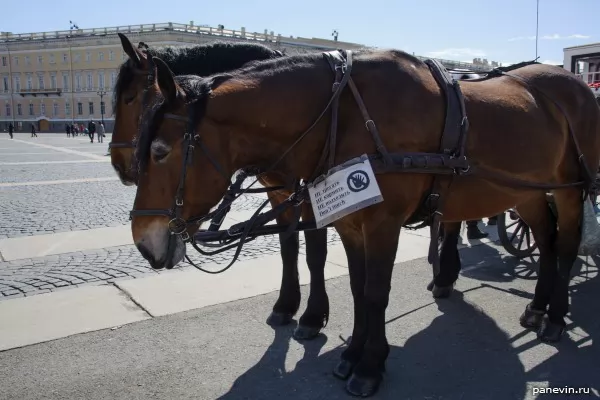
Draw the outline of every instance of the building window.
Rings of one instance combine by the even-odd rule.
[[[62,58],[63,63],[67,63],[68,61],[68,57],[67,53],[63,53]]]
[[[20,65],[19,64],[19,58],[20,57],[17,56],[13,57],[15,65],[16,66]]]
[[[98,79],[99,89],[104,89],[105,85],[105,77],[104,72],[99,72],[98,75]]]
[[[93,76],[91,72],[87,73],[87,90],[89,90],[91,91],[93,87]]]
[[[55,89],[57,88],[56,75],[52,74],[51,77],[51,89]]]
[[[32,90],[32,77],[31,75],[27,75],[27,90]]]
[[[69,75],[67,74],[63,74],[63,90],[65,90],[65,91],[69,89]]]
[[[98,55],[98,61],[104,61],[104,54],[103,52],[99,52]]]
[[[37,58],[39,66],[40,65],[44,64],[43,63],[43,56],[39,55]]]
[[[49,62],[52,64],[56,63],[55,62],[55,56],[54,54],[50,54],[49,58]]]
[[[31,102],[29,105],[29,115],[32,116],[34,115],[34,106]]]
[[[65,116],[67,117],[71,115],[71,111],[70,104],[71,103],[67,102],[65,104]]]
[[[89,114],[92,115],[94,114],[94,104],[93,102],[89,102],[88,104],[89,110]]]
[[[83,113],[83,106],[81,102],[78,102],[77,105],[78,111],[78,115],[82,115]]]
[[[55,103],[53,105],[53,116],[58,116],[58,105],[59,104]]]
[[[101,110],[101,115],[107,114],[106,113],[105,107],[105,103],[103,100],[100,104]]]
[[[117,74],[114,70],[112,73],[111,71],[111,87],[113,88],[115,87]]]
[[[45,104],[46,103],[41,103],[40,106],[40,114],[42,115],[46,115]]]
[[[10,104],[6,104],[6,114],[7,118],[9,116],[11,116],[11,111]]]
[[[39,75],[38,78],[38,83],[39,89],[43,89],[45,88],[44,85],[44,77],[43,75]]]
[[[88,52],[86,52],[86,62],[90,62],[91,60],[91,54],[88,50]]]
[[[77,63],[80,61],[80,54],[78,53],[76,53],[74,57],[74,62]]]
[[[30,65],[30,56],[25,56],[25,63],[26,65]]]
[[[6,56],[2,56],[2,66],[7,66],[7,61],[8,61]]]
[[[22,106],[21,104],[17,104],[17,112],[18,116],[22,116]]]
[[[9,79],[6,75],[6,77],[3,77],[3,90],[5,91],[9,91]]]
[[[20,82],[20,78],[21,77],[17,76],[15,78],[15,90],[16,92],[20,92],[21,90]]]
[[[114,52],[115,51],[111,50],[109,52],[109,61],[113,61],[114,59]]]
[[[78,72],[76,75],[76,89],[77,91],[81,91],[82,86],[81,83],[81,76]]]

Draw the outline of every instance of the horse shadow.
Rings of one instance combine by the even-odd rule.
[[[437,307],[439,312],[429,325],[408,338],[402,346],[391,345],[384,382],[374,399],[498,399],[525,398],[526,384],[523,366],[511,345],[507,335],[491,318],[463,299],[462,292],[456,291],[450,299],[435,301],[404,314],[389,319],[386,323],[390,344],[408,327],[413,331],[418,320],[420,310],[427,307]],[[229,391],[219,398],[224,400],[285,398],[290,400],[297,399],[346,399],[351,398],[344,390],[345,383],[334,378],[331,371],[345,346],[344,339],[340,340],[338,346],[319,354],[329,338],[322,334],[315,341],[300,342],[304,349],[304,355],[290,371],[286,371],[286,358],[290,344],[293,327],[275,328],[274,339],[258,362],[236,379]]]
[[[534,252],[531,256],[520,259],[510,255],[505,254],[499,250],[497,246],[492,243],[483,243],[475,247],[468,247],[459,250],[462,267],[461,271],[461,275],[480,281],[488,282],[507,283],[511,282],[516,279],[523,279],[532,280],[537,279],[537,270],[538,266],[537,262],[539,258],[538,254]]]
[[[558,344],[542,344],[535,338],[513,348],[519,354],[540,346],[553,346],[556,350],[555,354],[529,369],[525,375],[530,387],[530,394],[537,388],[536,398],[568,398],[579,398],[576,392],[551,393],[543,390],[547,387],[563,390],[577,390],[582,387],[590,391],[590,396],[600,397],[600,363],[600,346],[592,339],[600,336],[600,304],[598,300],[600,292],[600,256],[578,257],[573,266],[569,288],[570,310],[567,319],[573,321],[566,326],[567,333]],[[479,268],[467,268],[462,275],[485,282],[503,282],[507,279],[537,279],[537,259],[519,259],[515,257],[503,255],[499,253],[494,259]],[[484,282],[481,287],[492,288],[502,292],[531,300],[534,294],[515,288],[500,288]],[[528,331],[524,330],[510,339],[512,343],[521,340]],[[534,270],[534,274],[525,276],[519,273],[526,270]],[[588,398],[588,394],[579,394]],[[488,256],[494,251],[490,249]]]
[[[570,292],[571,303],[567,321],[572,320],[567,326],[568,335],[564,336],[562,341],[556,345],[556,354],[531,369],[527,374],[528,380],[532,382],[548,382],[548,387],[562,389],[566,388],[571,389],[585,388],[591,391],[589,395],[571,393],[571,398],[600,398],[600,346],[594,339],[600,337],[600,275],[597,268],[592,268],[589,264],[580,259],[577,265],[579,270],[574,272]],[[551,393],[540,393],[537,398],[543,399],[567,398],[564,394],[560,397]],[[595,265],[600,265],[600,257],[592,257]],[[525,344],[521,347],[527,348],[529,344]]]

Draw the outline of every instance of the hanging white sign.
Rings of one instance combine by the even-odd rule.
[[[384,201],[368,156],[365,154],[333,168],[325,175],[318,178],[308,186],[309,193],[317,228],[325,226],[351,213]]]

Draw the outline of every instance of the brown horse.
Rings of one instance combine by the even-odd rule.
[[[124,51],[130,58],[121,65],[114,92],[115,125],[111,145],[111,163],[124,185],[134,185],[137,180],[137,166],[132,166],[134,147],[134,140],[139,129],[139,119],[143,94],[148,84],[148,79],[154,72],[150,67],[148,57],[156,56],[164,60],[172,71],[179,75],[191,74],[203,76],[234,69],[253,61],[283,57],[282,53],[262,45],[249,43],[217,43],[190,47],[135,48],[124,34],[119,34]],[[327,322],[329,315],[329,304],[325,288],[324,271],[327,253],[327,229],[305,231],[306,251],[306,260],[311,276],[310,294],[306,308],[293,335],[298,339],[310,339],[315,337]],[[301,297],[298,270],[299,239],[298,232],[288,236],[280,235],[281,253],[283,270],[280,294],[267,321],[271,325],[277,326],[288,324],[299,309]],[[280,190],[267,193],[271,206],[275,207],[290,196],[290,191]],[[284,182],[274,173],[261,177],[260,183],[265,186],[281,186]],[[286,224],[290,222],[295,215],[289,210],[277,217],[277,223]],[[308,205],[302,205],[302,220],[313,220],[312,211]]]
[[[205,78],[175,78],[158,58],[155,84],[148,90],[142,120],[144,126],[136,151],[141,173],[132,215],[132,232],[135,245],[154,268],[172,267],[185,256],[184,236],[192,233],[223,196],[234,171],[255,165],[283,176],[308,180],[323,172],[320,161],[326,148],[331,148],[335,166],[369,153],[383,201],[344,216],[332,223],[342,240],[347,255],[354,306],[354,326],[351,342],[333,373],[340,378],[349,379],[345,388],[354,395],[369,396],[377,390],[389,351],[385,330],[385,314],[401,227],[414,220],[437,179],[429,171],[434,171],[446,185],[435,219],[445,222],[446,239],[460,222],[495,215],[514,206],[530,227],[540,250],[540,272],[533,301],[527,306],[520,323],[539,328],[541,340],[558,340],[566,322],[569,275],[578,251],[583,196],[600,158],[600,111],[590,90],[572,74],[558,67],[537,64],[526,66],[481,82],[465,82],[461,85],[470,126],[463,148],[466,159],[439,156],[440,135],[450,114],[446,113],[446,96],[429,65],[401,51],[366,50],[350,54],[345,64],[336,64],[335,71],[346,71],[351,79],[340,95],[338,119],[317,118],[332,102],[332,68],[330,55],[303,55],[265,61],[234,71]],[[546,189],[552,186],[558,217],[555,221],[546,201]],[[455,244],[440,258],[454,261],[457,256]],[[455,172],[443,176],[439,166],[442,160]],[[329,128],[331,122],[337,122],[337,140]]]

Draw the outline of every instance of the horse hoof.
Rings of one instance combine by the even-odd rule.
[[[267,320],[267,324],[271,326],[283,326],[289,324],[292,320],[294,315],[286,313],[272,312],[268,318]]]
[[[429,291],[433,291],[432,290],[434,286],[434,280],[432,280],[427,286],[427,290]]]
[[[528,305],[522,315],[521,315],[519,320],[522,327],[530,329],[536,329],[541,328],[545,312],[537,310],[531,309],[530,305]]]
[[[333,371],[333,375],[338,378],[342,380],[345,380],[349,378],[354,368],[355,364],[352,363],[346,360],[342,359],[336,366]]]
[[[453,290],[453,286],[452,285],[443,287],[440,287],[436,285],[433,286],[432,294],[434,298],[448,298],[451,294]]]
[[[293,337],[297,340],[309,340],[313,339],[318,336],[320,332],[320,328],[300,325],[294,330]]]
[[[537,333],[537,336],[540,341],[548,343],[552,343],[559,342],[566,328],[562,325],[558,324],[552,322],[547,319],[544,319]]]
[[[349,380],[346,385],[346,389],[348,393],[354,396],[359,397],[369,397],[375,394],[377,391],[381,382],[381,377],[360,377],[355,374],[353,374]]]

